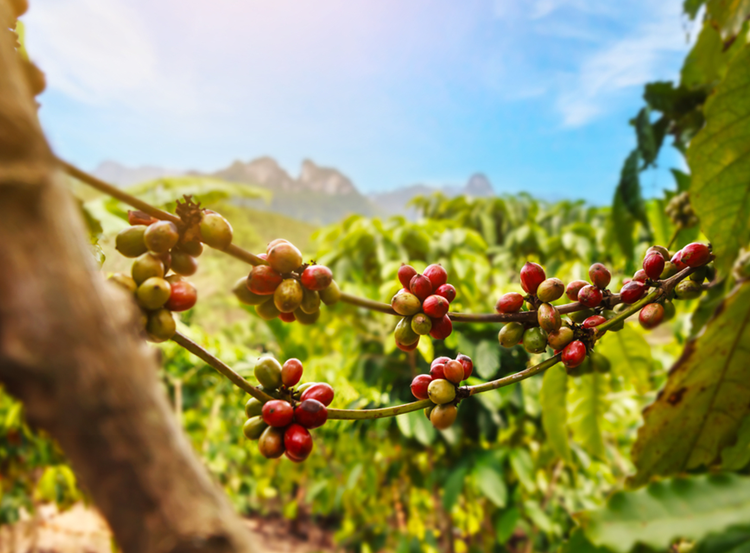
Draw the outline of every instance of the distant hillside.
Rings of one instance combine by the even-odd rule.
[[[348,176],[333,168],[320,166],[308,159],[303,160],[298,178],[293,177],[271,157],[265,156],[247,162],[235,161],[227,167],[207,175],[233,182],[261,186],[272,192],[271,204],[258,200],[235,200],[237,204],[255,209],[275,212],[316,225],[323,225],[340,220],[351,214],[370,216],[403,215],[413,220],[419,214],[406,204],[417,195],[428,195],[439,192],[451,197],[462,194],[477,197],[491,196],[495,193],[487,177],[480,173],[473,175],[464,186],[447,185],[442,187],[436,187],[419,184],[398,188],[387,192],[362,195]],[[151,166],[132,168],[110,161],[105,161],[93,172],[97,176],[120,187],[163,177],[185,174],[203,175],[197,171],[180,171]]]
[[[391,191],[369,195],[370,200],[386,215],[403,215],[411,219],[417,218],[418,214],[413,208],[407,206],[408,202],[418,196],[429,195],[439,192],[449,197],[454,197],[462,194],[474,197],[487,197],[496,195],[486,175],[479,173],[472,176],[463,187],[447,185],[442,187],[434,187],[422,184],[417,184],[396,189]]]

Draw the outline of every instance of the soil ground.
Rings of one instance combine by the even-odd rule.
[[[39,508],[34,518],[11,525],[0,527],[0,553],[113,553],[112,536],[104,519],[92,508],[79,504],[60,514],[54,506]],[[288,521],[278,518],[253,517],[245,520],[258,553],[331,553],[336,550],[332,544],[332,534],[308,523],[300,525],[300,529],[296,534],[291,532]]]

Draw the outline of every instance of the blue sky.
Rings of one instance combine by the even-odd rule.
[[[271,155],[294,175],[304,157],[341,170],[364,192],[384,190],[419,182],[438,185],[464,183],[473,172],[485,172],[498,192],[529,191],[552,199],[583,197],[597,203],[609,203],[624,158],[634,145],[634,134],[627,122],[641,105],[642,84],[652,79],[675,80],[695,31],[681,13],[681,0],[272,0],[34,0],[26,17],[28,51],[47,74],[48,88],[41,98],[41,119],[58,154],[88,170],[108,159],[131,165],[151,164],[178,169],[216,170],[235,160]],[[660,169],[645,174],[642,183],[647,194],[673,185],[667,168],[684,164],[670,147],[660,157]]]

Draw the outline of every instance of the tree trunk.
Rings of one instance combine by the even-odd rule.
[[[241,521],[194,454],[176,421],[157,377],[157,353],[138,336],[136,309],[131,299],[105,282],[94,264],[77,206],[69,192],[39,126],[35,106],[10,34],[3,28],[0,35],[0,379],[10,392],[23,400],[29,422],[48,431],[61,444],[77,475],[109,523],[122,551],[135,553],[248,552],[252,549]],[[12,20],[7,0],[0,0],[0,22]]]

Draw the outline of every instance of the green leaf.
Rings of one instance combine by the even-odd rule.
[[[660,145],[657,141],[650,119],[650,111],[648,107],[644,107],[639,112],[635,119],[635,126],[639,152],[644,162],[644,168],[654,164],[657,157]]]
[[[691,20],[696,18],[697,13],[706,0],[684,0],[683,7],[685,14],[689,16]]]
[[[527,491],[532,492],[536,490],[536,484],[534,478],[534,466],[528,450],[520,448],[513,448],[510,453],[510,464],[522,485]]]
[[[719,532],[734,524],[745,523],[750,517],[750,479],[730,474],[680,478],[654,483],[643,489],[614,494],[603,509],[581,513],[576,516],[588,539],[597,546],[604,546],[620,553],[627,553],[639,542],[663,551],[677,538],[699,540],[712,532]]]
[[[563,366],[559,364],[552,367],[545,372],[540,397],[542,412],[542,420],[548,442],[554,451],[568,464],[572,464],[572,457],[568,441],[567,420],[567,410],[566,403],[568,376]]]
[[[728,66],[731,61],[744,45],[745,39],[737,39],[730,48],[726,49],[718,31],[710,22],[705,22],[695,44],[685,59],[681,72],[681,84],[691,88],[711,87],[725,76]]]
[[[627,259],[632,259],[633,255],[634,243],[633,235],[635,227],[635,220],[625,204],[625,201],[618,188],[615,193],[612,209],[612,215],[608,222],[607,230],[608,240],[608,244],[616,244],[619,248],[623,256]]]
[[[520,510],[516,507],[511,507],[510,509],[504,510],[496,522],[495,526],[497,541],[502,544],[508,541],[512,535],[520,518]]]
[[[750,17],[750,0],[708,0],[707,5],[707,12],[711,20],[719,29],[724,40],[727,40],[735,36],[739,33],[746,18]]]
[[[480,463],[474,469],[473,473],[481,493],[497,507],[504,508],[507,502],[507,489],[501,472],[500,471],[501,465],[486,463]]]
[[[736,287],[720,306],[701,334],[686,345],[682,355],[669,372],[667,383],[654,402],[644,410],[644,421],[632,450],[632,456],[638,472],[631,479],[631,484],[637,486],[648,482],[653,475],[666,476],[714,464],[723,448],[733,443],[742,420],[750,410],[750,341],[750,281]]]
[[[750,171],[750,46],[745,46],[732,62],[725,78],[705,104],[706,125],[691,142],[687,152],[687,159],[692,172],[691,203],[701,221],[701,229],[712,243],[714,252],[717,256],[716,265],[724,271],[729,269],[741,247],[747,244],[750,237],[750,187],[747,182]]]
[[[731,471],[738,471],[742,469],[750,463],[750,416],[745,416],[738,430],[736,442],[732,445],[724,448],[721,454],[721,469]]]
[[[588,454],[603,460],[605,456],[605,447],[602,432],[603,418],[608,406],[606,395],[609,388],[606,374],[594,371],[576,378],[570,387],[568,394],[569,425],[573,432],[574,438]]]
[[[571,534],[569,540],[559,549],[559,553],[611,553],[608,549],[597,547],[592,544],[586,537],[582,529],[580,528],[575,528]]]
[[[425,416],[422,410],[409,413],[405,416],[410,418],[410,424],[413,435],[414,438],[424,446],[428,446],[432,444],[436,438],[437,432],[430,422]]]
[[[500,366],[499,356],[498,354],[497,345],[485,340],[481,342],[477,345],[475,362],[474,367],[478,375],[484,379],[488,379],[495,375]]]
[[[443,487],[443,505],[446,511],[450,512],[453,506],[456,502],[464,487],[464,482],[468,468],[466,463],[462,463],[451,471]]]
[[[596,346],[596,351],[606,356],[610,361],[613,372],[622,378],[628,385],[633,387],[639,394],[646,394],[651,389],[649,377],[652,365],[651,348],[644,338],[628,323],[619,332],[608,332]]]
[[[750,553],[750,527],[745,526],[730,528],[719,534],[714,534],[710,535],[698,544],[693,551],[693,553]]]

